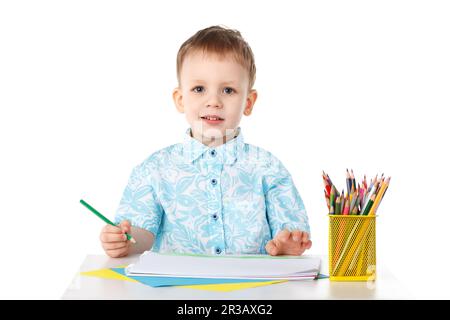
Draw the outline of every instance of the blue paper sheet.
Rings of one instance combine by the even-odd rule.
[[[140,277],[132,276],[126,276],[124,268],[112,268],[110,269],[120,274],[128,277],[142,283],[153,287],[172,286],[195,285],[217,284],[232,283],[257,282],[265,282],[264,280],[252,279],[222,279],[200,278],[194,278],[172,277],[152,277],[144,276]],[[272,282],[272,280],[266,282]]]

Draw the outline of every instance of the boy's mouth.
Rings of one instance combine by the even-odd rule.
[[[224,119],[218,116],[212,115],[207,115],[205,116],[201,116],[202,119],[209,120],[224,120]]]
[[[206,116],[201,116],[201,119],[208,123],[209,124],[216,124],[220,123],[225,120],[224,119],[218,116],[214,115],[204,115]]]

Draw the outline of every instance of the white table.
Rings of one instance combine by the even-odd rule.
[[[62,299],[144,299],[167,300],[239,300],[243,299],[254,300],[262,300],[339,299],[409,299],[414,298],[396,278],[383,266],[377,266],[377,280],[373,282],[332,282],[328,279],[300,281],[294,281],[228,292],[219,292],[177,287],[162,287],[154,288],[143,284],[126,281],[104,279],[77,274],[63,295]],[[137,260],[138,255],[117,259],[113,259],[103,255],[88,255],[80,268],[80,272],[126,265]],[[326,256],[320,256],[322,260],[322,268],[321,273],[328,274],[328,262]]]

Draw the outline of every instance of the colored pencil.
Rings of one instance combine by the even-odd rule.
[[[346,183],[348,195],[351,191],[351,179],[350,174],[347,168],[346,171]]]
[[[80,203],[101,219],[106,223],[114,226],[118,226],[104,216],[99,212],[83,200],[80,200]],[[127,237],[127,241],[128,240],[133,243],[136,243],[135,239],[130,235],[127,233],[125,233]]]
[[[374,192],[370,198],[367,205],[366,206],[362,214],[363,215],[368,215],[373,204],[374,203],[376,194]]]
[[[375,214],[377,209],[384,194],[389,184],[389,181],[385,182],[383,182],[383,184],[380,189],[374,201],[374,204],[372,205],[371,212],[373,214]],[[387,179],[390,180],[390,178]]]

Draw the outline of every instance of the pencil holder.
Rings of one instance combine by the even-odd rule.
[[[357,215],[329,215],[329,272],[331,281],[362,281],[375,280],[376,274],[376,215],[361,216]]]

